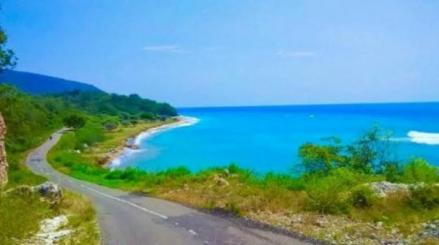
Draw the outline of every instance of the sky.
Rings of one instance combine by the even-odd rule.
[[[14,50],[19,59],[16,70],[40,73],[93,84],[106,91],[124,94],[136,93],[142,96],[170,103],[177,106],[212,106],[302,104],[422,101],[439,101],[439,1],[431,0],[368,1],[262,0],[190,0],[186,1],[176,0],[37,0],[3,0],[0,22],[10,38],[8,46]]]

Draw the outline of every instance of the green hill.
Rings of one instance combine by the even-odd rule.
[[[96,92],[103,92],[103,91],[92,85],[80,82],[63,79],[44,75],[27,72],[18,71],[10,70],[5,70],[0,73],[0,85],[1,83],[12,85],[23,91],[27,93],[34,94],[63,93],[64,92],[77,90],[81,91]]]

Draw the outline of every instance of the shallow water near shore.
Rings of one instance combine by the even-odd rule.
[[[183,127],[172,127],[145,134],[136,140],[141,149],[129,152],[121,157],[118,167],[137,167],[141,169],[152,171],[159,171],[172,167],[185,166],[194,171],[216,166],[223,166],[233,162],[259,173],[264,173],[272,171],[283,173],[291,172],[296,174],[301,172],[297,150],[304,142],[322,143],[326,138],[335,136],[346,142],[350,142],[375,125],[392,132],[392,147],[395,153],[394,159],[405,160],[418,156],[425,158],[435,165],[439,165],[439,103],[408,103],[406,104],[374,104],[340,105],[284,106],[203,108],[180,109],[178,113],[190,117]]]

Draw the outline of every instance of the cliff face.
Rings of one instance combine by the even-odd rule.
[[[6,125],[3,118],[1,112],[0,114],[0,187],[2,187],[7,184],[8,178],[7,172],[8,168],[8,164],[6,160],[5,142],[6,130]]]

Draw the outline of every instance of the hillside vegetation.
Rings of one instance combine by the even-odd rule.
[[[76,90],[92,92],[103,92],[103,91],[92,85],[75,81],[68,80],[45,75],[32,73],[28,72],[16,71],[7,69],[0,73],[0,84],[8,84],[16,87],[22,91],[28,93],[37,95],[40,94],[48,94],[59,93]]]
[[[176,109],[166,103],[161,103],[151,100],[142,98],[135,94],[127,96],[124,95],[110,94],[99,92],[90,92],[72,91],[53,95],[52,97],[61,99],[79,110],[87,112],[94,115],[102,114],[116,116],[123,120],[150,119],[154,119],[162,117],[168,117],[177,115]]]

